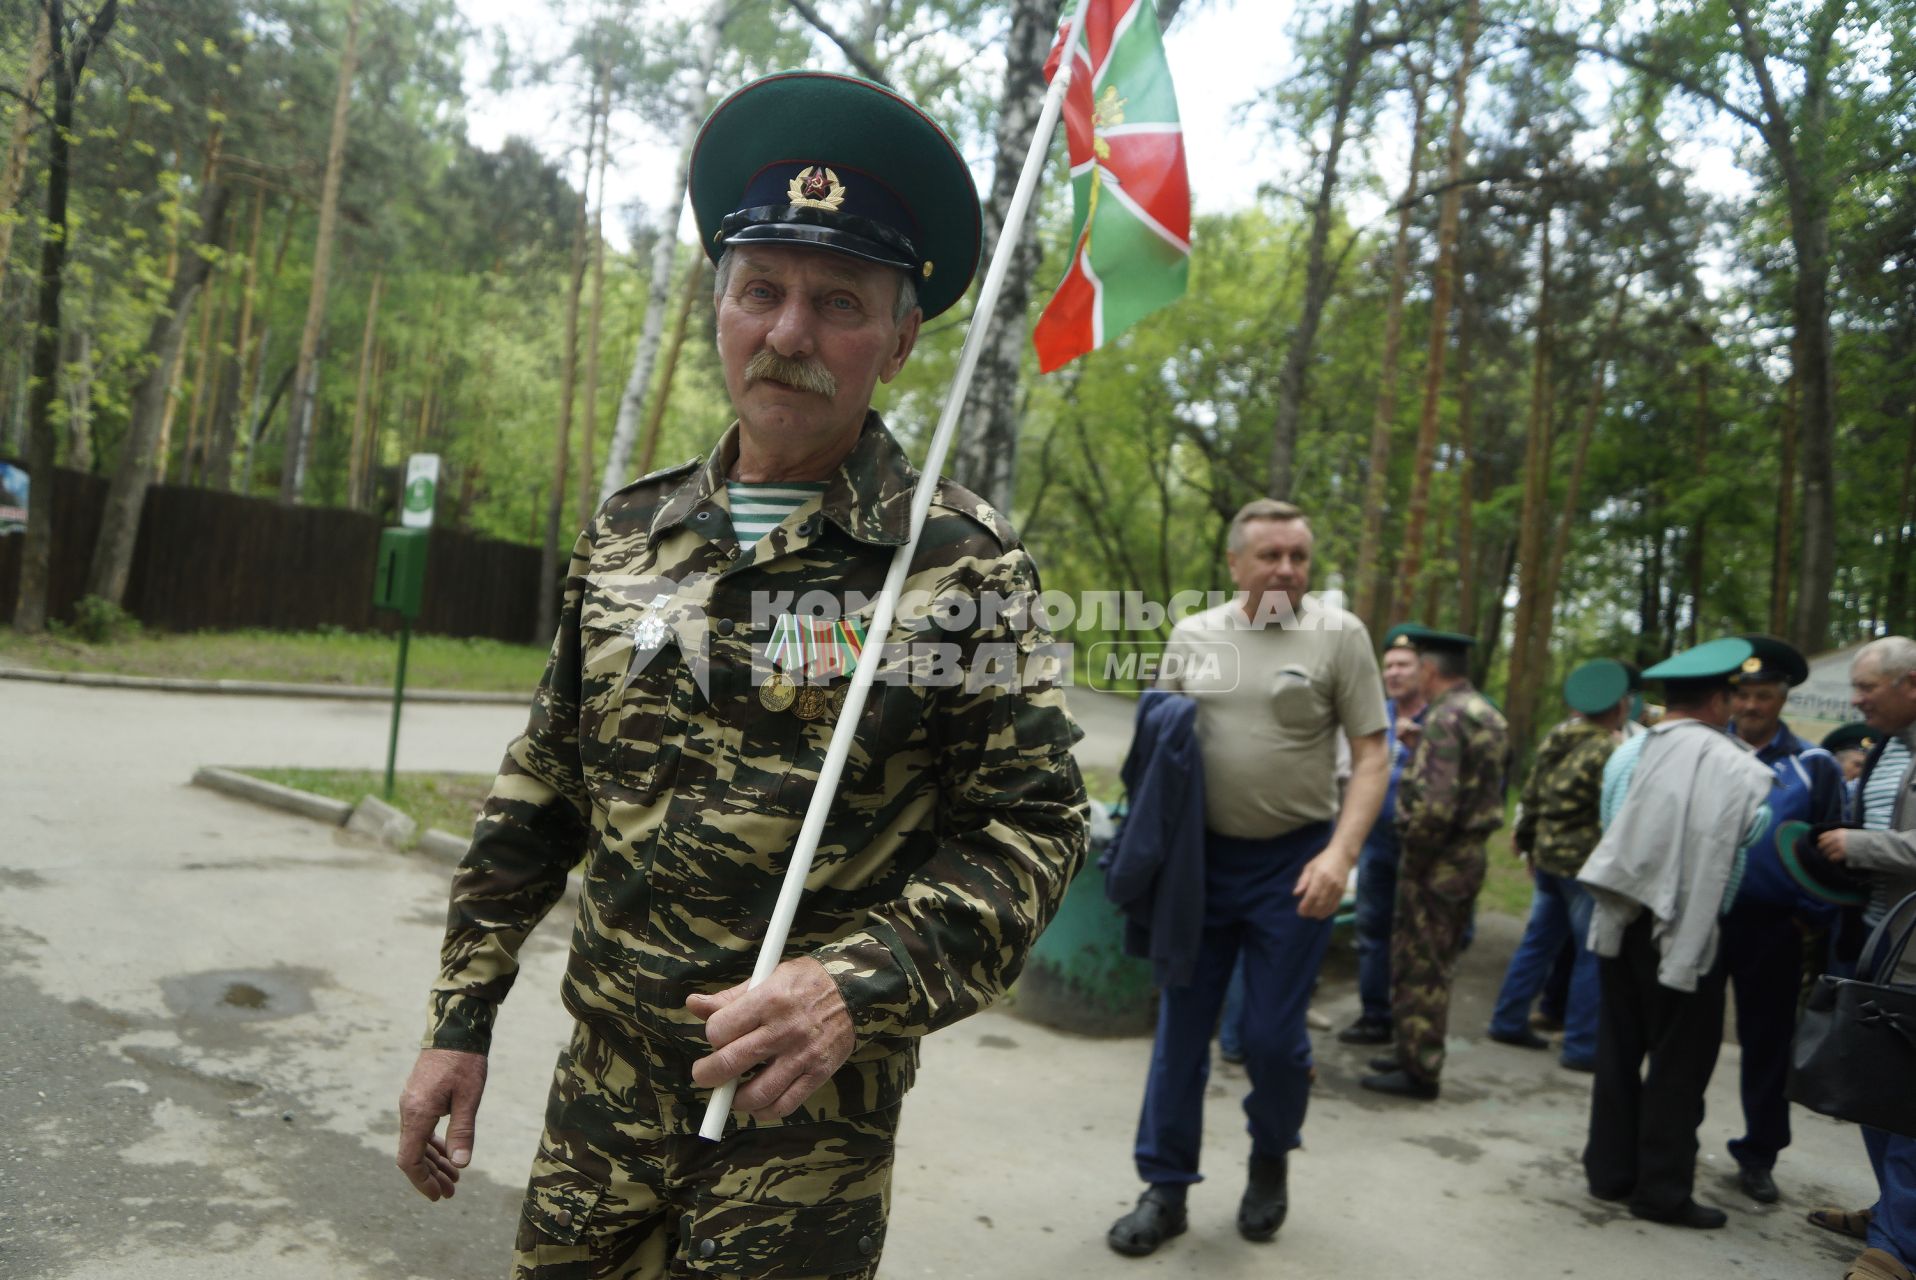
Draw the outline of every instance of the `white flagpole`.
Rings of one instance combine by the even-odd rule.
[[[957,369],[913,495],[909,540],[894,553],[861,654],[871,659],[859,661],[830,735],[826,756],[748,986],[760,985],[780,961],[855,733],[855,729],[889,637],[896,609],[978,361],[984,338],[1039,179],[1070,82],[1090,0],[1079,0],[1058,72],[1052,82],[978,298]],[[722,1135],[738,1084],[736,1078],[715,1088],[698,1131],[703,1139],[717,1141]]]

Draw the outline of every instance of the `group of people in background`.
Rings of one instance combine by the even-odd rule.
[[[1251,1155],[1236,1225],[1247,1240],[1270,1240],[1288,1214],[1288,1153],[1299,1146],[1313,1068],[1307,1009],[1344,884],[1354,870],[1359,1014],[1337,1039],[1380,1049],[1362,1088],[1424,1103],[1440,1098],[1451,988],[1487,868],[1486,839],[1503,825],[1512,749],[1503,715],[1468,679],[1470,637],[1405,623],[1385,635],[1381,664],[1359,619],[1331,608],[1303,609],[1313,538],[1308,516],[1292,505],[1258,500],[1240,510],[1229,531],[1228,560],[1238,599],[1178,623],[1169,646],[1184,657],[1226,651],[1231,662],[1165,664],[1189,674],[1146,695],[1125,777],[1131,809],[1103,862],[1108,892],[1127,914],[1127,947],[1155,962],[1161,1006],[1134,1154],[1145,1191],[1106,1235],[1114,1251],[1141,1257],[1187,1229],[1186,1191],[1196,1180],[1211,1038],[1223,1012],[1226,1050],[1247,1069]],[[1889,636],[1861,648],[1850,672],[1857,720],[1812,745],[1782,719],[1790,690],[1810,675],[1804,655],[1772,636],[1713,639],[1644,670],[1607,658],[1580,665],[1562,685],[1568,716],[1541,740],[1522,784],[1511,843],[1534,879],[1532,912],[1500,989],[1485,1036],[1498,1044],[1557,1053],[1563,1068],[1592,1076],[1584,1168],[1590,1194],[1648,1221],[1703,1230],[1725,1226],[1727,1214],[1693,1196],[1699,1125],[1734,992],[1744,1133],[1729,1144],[1741,1190],[1759,1204],[1781,1199],[1773,1170],[1791,1138],[1787,1088],[1800,999],[1813,974],[1851,972],[1864,938],[1916,884],[1916,640]],[[1916,1260],[1916,1138],[1863,1129],[1880,1196],[1869,1208],[1821,1207],[1809,1221],[1862,1242],[1845,1280],[1910,1280]],[[1348,743],[1348,784],[1337,786],[1337,759]],[[1645,685],[1661,690],[1661,710],[1645,706]]]

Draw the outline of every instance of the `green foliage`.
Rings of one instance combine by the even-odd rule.
[[[66,633],[87,644],[101,645],[140,635],[140,623],[114,602],[95,596],[85,596],[76,605],[74,619],[70,625],[55,623],[61,630],[55,634]]]

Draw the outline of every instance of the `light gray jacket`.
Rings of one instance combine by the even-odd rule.
[[[1912,764],[1904,771],[1893,803],[1888,830],[1870,831],[1852,829],[1846,836],[1846,862],[1850,868],[1868,874],[1869,899],[1864,916],[1871,922],[1879,921],[1895,903],[1916,890],[1916,724],[1910,725],[1897,736],[1912,750]]]
[[[1738,850],[1766,817],[1763,807],[1773,784],[1773,774],[1747,745],[1708,724],[1681,718],[1651,728],[1617,813],[1577,878],[1592,889],[1595,906],[1587,942],[1599,956],[1618,956],[1626,928],[1646,909],[1655,917],[1654,937],[1661,954],[1658,973],[1660,985],[1690,993],[1715,962],[1721,914],[1726,904]]]

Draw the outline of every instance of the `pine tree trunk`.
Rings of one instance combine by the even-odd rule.
[[[1478,557],[1475,542],[1474,504],[1477,499],[1477,472],[1474,411],[1475,395],[1473,348],[1476,314],[1464,289],[1465,275],[1460,256],[1457,273],[1459,328],[1457,369],[1458,403],[1457,415],[1459,490],[1456,535],[1459,593],[1458,631],[1476,636],[1479,613],[1477,574]]]
[[[49,31],[49,64],[54,86],[52,126],[49,132],[46,192],[46,229],[42,239],[28,415],[28,470],[40,489],[30,502],[14,615],[14,628],[29,635],[45,630],[48,613],[53,519],[52,484],[58,445],[52,410],[60,388],[61,308],[67,254],[71,159],[76,97],[88,59],[113,26],[118,14],[118,0],[106,0],[85,33],[69,49],[65,44],[65,10],[63,0],[41,0]]]
[[[302,502],[316,434],[314,415],[319,377],[318,358],[325,318],[348,128],[352,88],[356,70],[362,0],[352,0],[338,76],[326,167],[319,209],[311,289],[294,382],[296,400],[289,422],[280,491],[281,502],[295,504]]]
[[[598,497],[600,503],[635,477],[631,469],[632,454],[660,345],[676,244],[676,229],[685,200],[688,169],[692,148],[710,104],[709,83],[718,59],[725,27],[735,12],[734,0],[714,0],[704,15],[696,71],[695,107],[688,115],[682,136],[674,183],[664,209],[665,221],[652,261],[643,323],[633,363],[622,395],[601,478]]]
[[[1431,473],[1437,441],[1448,338],[1448,329],[1462,196],[1461,180],[1467,145],[1465,126],[1469,82],[1480,23],[1480,0],[1470,0],[1464,16],[1459,61],[1453,85],[1446,168],[1446,189],[1440,206],[1437,264],[1434,271],[1423,398],[1405,527],[1397,577],[1398,613],[1407,612],[1421,572]]]
[[[183,348],[194,299],[212,270],[206,254],[186,253],[164,309],[154,318],[147,350],[153,362],[134,393],[127,430],[108,492],[87,581],[87,593],[119,604],[123,602],[143,505],[152,472],[152,459],[171,371]],[[218,183],[206,189],[200,208],[202,242],[209,250],[223,235],[230,188]]]
[[[1381,584],[1378,567],[1381,556],[1385,509],[1387,502],[1392,429],[1396,418],[1399,384],[1398,369],[1413,213],[1421,172],[1427,102],[1427,80],[1412,73],[1413,120],[1409,172],[1400,206],[1387,307],[1377,395],[1373,416],[1356,575],[1355,611],[1376,638],[1383,629],[1378,607]]]
[[[669,403],[674,376],[689,327],[689,315],[701,287],[709,285],[710,275],[695,261],[686,273],[673,333],[660,378],[660,384],[649,413],[643,432],[640,458],[636,470],[641,475],[648,474],[653,467],[662,431],[662,424]]]
[[[1338,166],[1357,85],[1369,53],[1368,34],[1371,11],[1370,0],[1355,0],[1351,9],[1342,70],[1334,95],[1330,135],[1325,153],[1322,178],[1313,207],[1307,253],[1305,294],[1299,320],[1289,335],[1279,383],[1267,488],[1271,497],[1288,501],[1295,481],[1295,446],[1307,385],[1307,372],[1321,318],[1333,283],[1326,249],[1333,215]]]
[[[1045,97],[1044,63],[1057,32],[1059,0],[1015,0],[1011,5],[1004,83],[995,130],[993,179],[984,207],[983,261],[989,262],[1001,235],[1012,234],[1016,244],[992,315],[971,321],[988,325],[967,400],[954,471],[959,479],[993,506],[1008,513],[1015,500],[1021,370],[1030,335],[1027,314],[1032,282],[1042,264],[1042,246],[1036,234],[1039,201],[1032,202],[1022,227],[1006,228],[1004,223]]]
[[[365,507],[365,475],[362,462],[368,428],[367,414],[379,308],[383,289],[383,272],[376,272],[372,284],[362,339],[361,357],[358,372],[349,450],[347,499],[350,507],[357,510]]]
[[[220,266],[215,264],[204,286],[200,310],[201,322],[192,395],[188,415],[188,429],[181,453],[180,474],[182,484],[192,484],[203,470],[205,416],[213,406],[211,384],[218,374],[217,347],[224,320],[224,291],[219,288]],[[163,471],[167,464],[163,456],[161,463]]]
[[[12,213],[19,202],[30,155],[31,130],[40,93],[48,74],[51,57],[51,30],[46,9],[37,3],[38,26],[21,92],[21,99],[16,105],[6,158],[0,166],[0,215]],[[0,297],[4,292],[16,219],[0,216]]]
[[[1511,746],[1518,757],[1527,756],[1531,726],[1527,712],[1528,694],[1542,664],[1531,650],[1543,576],[1543,532],[1548,494],[1548,471],[1551,443],[1550,377],[1553,355],[1551,212],[1547,206],[1539,224],[1540,248],[1539,292],[1534,324],[1533,368],[1527,431],[1518,556],[1518,598],[1508,673],[1508,716]]]
[[[215,418],[215,428],[207,462],[205,481],[207,487],[222,491],[230,488],[233,456],[239,422],[238,407],[248,403],[256,373],[253,335],[260,249],[266,193],[263,188],[256,190],[248,239],[247,263],[242,285],[242,300],[234,344],[233,371],[223,385],[227,393]]]
[[[1691,604],[1687,644],[1692,647],[1700,643],[1702,609],[1705,585],[1707,512],[1699,512],[1693,521],[1686,545],[1686,552]],[[1698,485],[1707,481],[1711,412],[1707,363],[1700,359],[1697,371],[1697,418],[1694,429],[1693,456],[1693,476]]]

